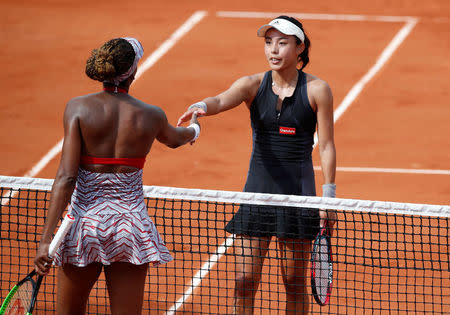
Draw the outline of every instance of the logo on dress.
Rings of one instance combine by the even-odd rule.
[[[295,135],[296,133],[296,128],[285,127],[281,127],[280,125],[279,129],[279,133],[282,134]]]

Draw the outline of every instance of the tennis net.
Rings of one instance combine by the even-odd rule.
[[[329,304],[320,307],[312,298],[308,271],[305,294],[310,313],[337,314],[369,313],[373,314],[390,313],[396,314],[409,312],[441,314],[450,313],[450,279],[449,228],[450,206],[329,198],[278,195],[151,186],[143,186],[149,213],[174,258],[172,262],[161,266],[149,268],[145,296],[143,314],[172,314],[176,313],[199,314],[224,314],[233,312],[236,270],[242,258],[237,247],[238,237],[225,231],[225,226],[242,204],[256,210],[276,207],[281,211],[303,211],[297,208],[328,209],[337,213],[337,220],[331,240],[333,252],[333,288]],[[42,179],[0,176],[1,217],[0,224],[0,263],[1,277],[0,297],[2,301],[12,286],[27,273],[32,265],[49,202],[52,180]],[[254,314],[270,314],[285,313],[286,299],[283,272],[286,261],[283,249],[290,246],[274,240],[268,246],[266,258],[261,264],[262,271],[259,286],[255,287]],[[55,313],[56,273],[53,269],[43,282],[36,306],[37,313]],[[108,296],[104,277],[102,274],[89,298],[87,314],[110,314]],[[309,254],[298,255],[304,262],[309,269]],[[262,254],[264,248],[256,248],[254,253]]]

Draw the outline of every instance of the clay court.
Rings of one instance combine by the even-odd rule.
[[[3,100],[0,106],[0,130],[1,136],[0,175],[54,178],[59,161],[61,140],[63,136],[62,119],[65,104],[71,97],[100,91],[102,85],[89,79],[84,73],[85,62],[91,50],[111,38],[125,36],[137,37],[144,46],[145,52],[137,79],[130,91],[131,95],[163,109],[173,125],[190,104],[223,91],[235,80],[242,76],[268,70],[263,50],[263,40],[256,36],[256,28],[282,13],[295,16],[301,20],[312,43],[310,63],[304,70],[328,82],[334,94],[338,197],[346,198],[447,205],[450,201],[450,96],[449,92],[450,74],[450,2],[446,0],[359,1],[355,0],[301,2],[288,0],[280,2],[263,0],[223,1],[134,1],[130,3],[115,1],[36,1],[0,2],[1,53]],[[144,184],[149,185],[222,190],[241,191],[244,185],[251,151],[251,131],[248,111],[243,105],[231,111],[201,120],[202,132],[197,143],[174,150],[155,143],[144,168]],[[319,156],[316,149],[313,154],[316,171],[316,184],[319,189],[322,182]]]

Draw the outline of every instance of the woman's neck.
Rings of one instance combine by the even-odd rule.
[[[278,71],[272,70],[272,85],[276,86],[279,88],[286,88],[295,87],[297,84],[299,73],[298,75],[298,71],[296,68],[293,70],[289,69],[289,71]]]
[[[106,83],[107,82],[103,83],[103,90],[106,91],[115,93],[119,93],[128,94],[128,91],[129,87],[121,86],[115,86],[114,84]]]

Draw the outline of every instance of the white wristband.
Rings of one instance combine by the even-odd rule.
[[[191,110],[193,108],[197,108],[202,109],[206,114],[207,110],[207,104],[205,102],[201,101],[202,102],[198,102],[193,104],[188,107],[188,110]]]
[[[323,193],[322,196],[324,197],[328,197],[335,198],[336,196],[336,184],[325,184],[323,185],[322,186]]]
[[[190,124],[187,128],[191,128],[194,129],[195,133],[194,138],[190,141],[194,141],[199,137],[200,133],[200,126],[198,124],[194,123]]]

